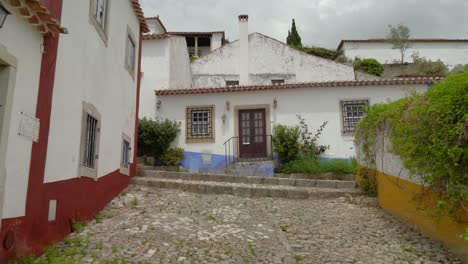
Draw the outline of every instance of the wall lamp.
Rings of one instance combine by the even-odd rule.
[[[11,14],[0,1],[0,28],[2,28],[7,17],[7,16]]]
[[[162,102],[161,100],[157,100],[156,105],[157,110],[159,110],[161,108]]]
[[[226,113],[223,113],[221,118],[222,118],[223,125],[225,123],[227,118]]]
[[[278,105],[278,100],[275,98],[274,97],[273,104],[273,108],[276,109]]]

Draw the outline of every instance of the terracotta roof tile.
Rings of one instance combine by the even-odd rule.
[[[428,85],[443,79],[442,77],[425,77],[423,78],[408,78],[388,79],[374,80],[352,81],[334,81],[318,82],[298,83],[286,84],[264,85],[238,86],[215,87],[209,88],[174,89],[166,90],[156,90],[155,95],[166,96],[178,95],[201,94],[226,93],[244,92],[267,91],[283,90],[304,88],[339,87],[370,86],[408,85]]]
[[[143,40],[152,40],[161,39],[165,39],[171,36],[168,34],[144,34],[143,36]]]
[[[141,28],[143,33],[147,33],[149,32],[149,28],[147,23],[146,22],[142,9],[138,0],[130,0],[131,3],[139,20]]]
[[[468,42],[468,39],[457,39],[437,38],[412,38],[414,39],[409,39],[410,42]],[[359,42],[357,43],[364,42],[384,42],[387,40],[383,38],[372,38],[370,39],[347,39],[341,40],[341,41],[337,49],[337,51],[341,49],[345,42]]]
[[[28,1],[20,0],[10,0],[9,2],[11,7],[21,16],[37,29],[40,33],[45,34],[68,33],[67,29],[61,26],[59,21],[51,16],[49,11],[46,6],[41,5],[40,0],[26,0]]]

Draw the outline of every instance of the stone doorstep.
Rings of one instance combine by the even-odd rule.
[[[170,172],[162,171],[146,170],[142,176],[154,177],[155,178],[173,180],[195,181],[214,182],[237,183],[251,184],[274,185],[286,186],[307,187],[332,188],[341,189],[355,188],[355,181],[330,180],[308,179],[285,178],[271,177],[241,176],[217,174],[185,173],[183,172]]]
[[[212,182],[198,181],[187,181],[179,179],[176,180],[162,179],[151,177],[138,177],[132,179],[131,183],[135,185],[140,185],[158,188],[177,189],[184,191],[202,194],[225,194],[238,196],[248,198],[271,197],[293,199],[325,199],[342,197],[348,194],[354,196],[360,193],[354,189],[337,189],[310,187],[309,188],[288,186],[261,185],[237,183]]]

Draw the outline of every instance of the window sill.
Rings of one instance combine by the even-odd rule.
[[[90,20],[90,22],[94,27],[98,34],[102,40],[105,46],[106,48],[107,46],[108,40],[107,35],[103,28],[101,26],[96,20],[95,18],[91,16],[89,20]]]
[[[120,173],[128,176],[131,174],[129,174],[130,162],[128,167],[120,167]]]
[[[131,69],[126,66],[125,67],[125,68],[128,73],[132,79],[133,81],[135,78],[135,70],[133,69]]]
[[[98,180],[97,173],[97,169],[93,169],[88,167],[82,166],[80,166],[79,172],[80,172],[79,176],[82,177],[86,177],[94,179],[96,181]]]
[[[200,139],[186,139],[186,144],[203,143],[215,143],[215,139],[211,138],[202,138]]]

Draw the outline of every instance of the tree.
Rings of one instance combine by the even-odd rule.
[[[390,30],[387,36],[387,42],[393,44],[393,49],[399,49],[401,55],[401,59],[400,63],[403,65],[406,52],[406,51],[411,45],[409,40],[410,36],[410,29],[405,25],[400,23],[396,26],[389,25]]]
[[[302,47],[301,38],[296,28],[295,21],[296,20],[292,19],[292,25],[291,30],[288,31],[287,44],[293,47]]]

